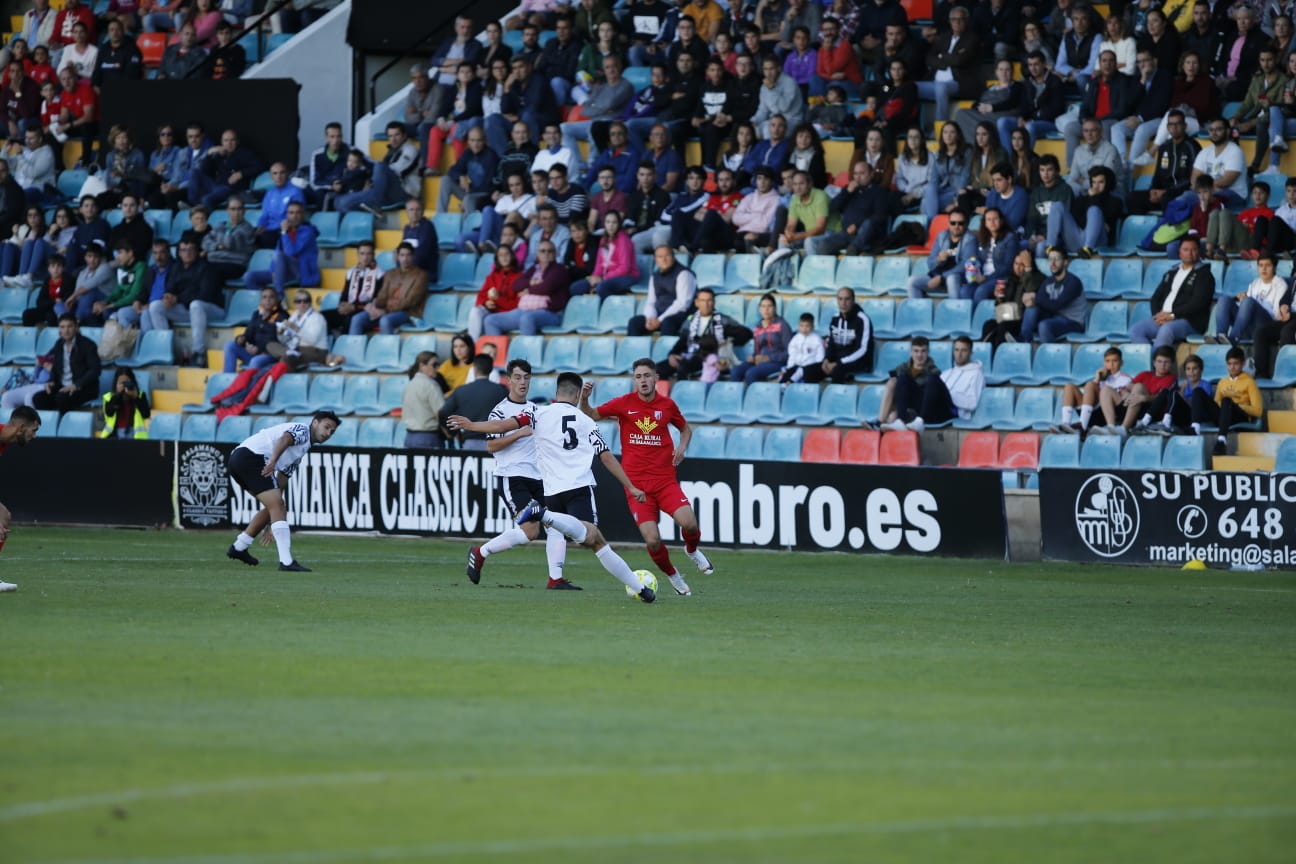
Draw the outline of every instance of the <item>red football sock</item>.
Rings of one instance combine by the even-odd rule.
[[[700,538],[700,530],[696,530],[691,532],[680,532],[685,544],[685,548],[688,553],[696,552]]]
[[[653,561],[666,576],[672,576],[676,571],[671,561],[667,547],[663,544],[658,547],[655,551],[650,547],[648,547],[648,552]]]

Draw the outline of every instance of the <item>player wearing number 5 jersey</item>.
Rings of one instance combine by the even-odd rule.
[[[451,416],[447,422],[450,428],[488,434],[507,433],[530,426],[543,483],[544,503],[531,502],[518,517],[522,525],[536,520],[594,551],[603,568],[649,603],[653,598],[653,591],[644,585],[622,558],[607,545],[596,525],[594,492],[595,480],[591,467],[592,458],[599,458],[608,470],[626,488],[628,496],[642,503],[646,494],[632,483],[603,440],[594,423],[575,404],[582,393],[582,379],[573,373],[564,373],[558,376],[554,402],[535,411],[534,416],[523,412],[508,418],[473,422],[462,416]]]
[[[683,460],[693,432],[675,402],[657,392],[658,372],[651,358],[641,358],[632,365],[634,391],[593,408],[588,401],[591,385],[584,385],[579,406],[592,421],[606,417],[618,419],[622,445],[622,457],[626,473],[646,494],[646,501],[628,497],[629,507],[647,546],[648,553],[679,595],[691,595],[691,590],[673,564],[658,530],[658,517],[661,512],[669,513],[679,527],[686,553],[704,575],[715,571],[707,557],[698,547],[700,533],[696,516],[677,479],[676,468]],[[675,445],[669,433],[669,425],[681,430],[679,444]]]

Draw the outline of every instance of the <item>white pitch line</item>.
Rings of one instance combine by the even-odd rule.
[[[1132,825],[1209,820],[1242,820],[1265,819],[1296,814],[1296,805],[1278,806],[1169,808],[1135,811],[1076,812],[935,818],[869,823],[838,823],[825,825],[718,829],[615,836],[545,838],[471,842],[454,842],[341,850],[306,850],[277,853],[237,853],[158,858],[97,858],[58,862],[27,862],[31,864],[221,864],[327,864],[331,862],[382,861],[437,857],[522,854],[550,851],[579,851],[674,847],[733,842],[763,842],[839,836],[889,835],[953,831],[1018,830],[1097,824]]]

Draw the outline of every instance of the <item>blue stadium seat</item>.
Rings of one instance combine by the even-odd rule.
[[[858,408],[858,420],[873,423],[880,422],[880,407],[885,391],[885,386],[880,384],[863,386],[860,390]]]
[[[594,391],[591,395],[591,405],[597,406],[630,392],[633,388],[633,381],[630,376],[622,376],[604,378],[596,382]]]
[[[725,458],[734,460],[751,461],[761,458],[766,433],[763,428],[750,426],[745,427],[739,426],[729,430],[724,452]]]
[[[1011,425],[1016,429],[1047,429],[1054,423],[1054,388],[1041,386],[1023,389],[1018,396]]]
[[[631,84],[636,94],[651,84],[651,68],[642,66],[627,66],[623,73],[625,80]]]
[[[604,441],[611,449],[614,455],[620,456],[621,452],[621,444],[617,420],[601,420],[597,423],[598,431]]]
[[[933,329],[934,301],[929,298],[907,298],[897,302],[895,318],[892,331],[901,336],[930,335]]]
[[[741,253],[731,256],[726,267],[724,284],[716,290],[730,293],[747,290],[753,290],[759,286],[760,281],[761,259],[759,255],[748,253]]]
[[[291,414],[305,412],[311,410],[309,391],[310,375],[303,373],[285,375],[273,383],[269,403],[258,403],[251,406],[248,411],[253,414]]]
[[[1127,343],[1120,346],[1122,353],[1123,370],[1132,375],[1151,369],[1152,345],[1144,343]]]
[[[273,265],[274,249],[257,249],[252,254],[245,272],[268,271],[272,269]],[[243,276],[232,279],[227,279],[225,283],[228,287],[241,288],[246,287],[246,280]],[[253,291],[254,295],[258,292]]]
[[[429,329],[447,331],[456,331],[467,327],[467,318],[466,311],[461,317],[461,310],[465,301],[470,309],[475,303],[475,298],[472,294],[461,297],[451,294],[431,294],[426,300],[421,319],[421,326],[413,329]],[[405,330],[409,325],[401,329]]]
[[[1121,461],[1122,438],[1115,435],[1089,435],[1085,440],[1081,450],[1080,467],[1094,469],[1115,469],[1120,467]]]
[[[287,418],[281,416],[271,415],[263,415],[254,419],[253,428],[253,434],[281,423],[286,422]]]
[[[1072,361],[1070,382],[1080,385],[1092,379],[1096,372],[1103,367],[1103,354],[1111,346],[1105,342],[1097,344],[1085,344],[1078,347]]]
[[[626,334],[629,320],[638,312],[639,302],[637,298],[631,295],[614,295],[605,299],[600,307],[597,325],[595,330],[587,329],[581,332],[612,333]]]
[[[786,320],[791,328],[795,332],[800,316],[804,313],[809,313],[817,317],[820,311],[821,299],[813,296],[795,296],[786,299],[782,304],[782,308],[779,314]],[[755,318],[748,316],[749,322],[759,322],[759,298],[755,298],[750,305],[749,313],[755,313]]]
[[[1133,294],[1128,291],[1122,292],[1122,296],[1132,299],[1150,299],[1154,293],[1165,273],[1179,265],[1178,261],[1159,257],[1146,262],[1141,289],[1137,294]]]
[[[657,363],[667,360],[672,347],[676,344],[676,339],[667,337],[657,339],[652,343],[651,354],[651,359]]]
[[[598,329],[597,324],[599,315],[600,299],[597,294],[579,295],[571,298],[564,310],[561,323],[555,326],[544,326],[541,331],[546,334],[595,333],[608,332]]]
[[[692,423],[701,423],[714,422],[718,416],[706,409],[706,386],[698,381],[677,381],[671,389],[670,396],[676,403],[681,413]]]
[[[706,253],[694,256],[690,264],[690,268],[694,273],[698,287],[718,288],[724,285],[726,260],[725,255],[721,254]]]
[[[939,369],[944,370],[951,368],[953,364],[953,342],[941,340],[940,341],[929,341],[929,356],[932,361]]]
[[[977,304],[973,312],[972,323],[972,334],[974,339],[979,339],[984,327],[985,323],[995,319],[994,302],[992,299],[986,299]]]
[[[767,461],[800,462],[803,439],[803,430],[796,428],[774,428],[769,431],[765,439],[763,451],[763,458]]]
[[[823,289],[830,289],[835,293],[838,284],[836,280],[837,255],[807,255],[802,261],[789,292],[806,293]]]
[[[1115,245],[1111,247],[1105,247],[1100,250],[1100,254],[1107,256],[1124,257],[1136,254],[1138,244],[1156,224],[1158,217],[1147,215],[1133,215],[1125,218],[1118,232]]]
[[[177,440],[180,436],[182,414],[163,412],[151,414],[149,426],[149,438],[156,440]]]
[[[371,418],[362,422],[358,431],[357,443],[360,448],[391,448],[396,430],[396,421],[388,418]]]
[[[169,365],[174,362],[173,339],[174,333],[170,330],[150,330],[139,337],[132,357],[118,360],[117,365],[135,368],[156,365]]]
[[[1258,278],[1258,265],[1256,261],[1236,260],[1231,260],[1227,266],[1222,284],[1217,288],[1217,292],[1225,296],[1235,296],[1246,291],[1251,282]]]
[[[823,335],[828,333],[831,326],[832,319],[839,313],[835,297],[821,297],[815,329]],[[798,322],[789,320],[789,325],[796,331]]]
[[[1260,379],[1256,382],[1261,388],[1270,389],[1290,387],[1296,384],[1296,346],[1286,345],[1280,348],[1274,364],[1273,377],[1268,379]]]
[[[1203,378],[1211,381],[1215,381],[1227,375],[1227,367],[1225,356],[1232,346],[1226,345],[1201,345],[1196,348],[1195,354],[1203,362]]]
[[[216,410],[211,400],[215,395],[224,391],[232,382],[235,377],[235,373],[214,373],[209,375],[205,384],[204,395],[202,403],[188,403],[181,406],[182,411],[188,413],[206,413]],[[137,372],[137,378],[145,373]]]
[[[437,213],[431,218],[436,232],[439,248],[443,250],[453,250],[455,241],[462,230],[462,213]]]
[[[784,391],[780,410],[782,422],[809,425],[819,424],[819,408],[820,388],[819,384],[792,383]]]
[[[358,446],[359,421],[349,420],[342,423],[335,431],[333,435],[323,446],[341,448],[353,448]],[[335,375],[332,380],[338,380]]]
[[[477,256],[471,253],[464,253],[452,252],[440,258],[438,285],[444,288],[478,288],[481,284],[476,275]]]
[[[409,365],[401,363],[401,337],[397,334],[375,334],[370,337],[366,347],[364,363],[367,368],[381,372],[404,372]]]
[[[544,337],[539,335],[530,336],[520,335],[514,337],[510,340],[506,361],[517,359],[527,360],[536,369],[543,370],[543,361]]]
[[[1040,454],[1040,468],[1080,468],[1080,436],[1076,434],[1069,435],[1051,434],[1043,437]],[[1096,439],[1109,436],[1095,436]]]
[[[898,296],[907,296],[907,284],[910,273],[910,263],[907,256],[892,256],[877,257],[872,278],[872,294],[888,294]]]
[[[1107,265],[1101,291],[1087,291],[1088,296],[1096,298],[1113,298],[1125,296],[1138,297],[1143,296],[1143,261],[1137,258],[1123,258],[1110,261]]]
[[[4,323],[15,324],[21,323],[24,311],[29,308],[28,297],[31,292],[26,289],[11,288],[0,290],[0,322]]]
[[[857,296],[875,293],[872,289],[873,283],[873,272],[876,265],[875,259],[870,256],[849,256],[840,260],[837,265],[836,276],[836,285],[816,291],[816,293],[827,293],[835,296],[838,287],[850,287],[856,292]]]
[[[728,430],[726,426],[706,425],[695,425],[689,449],[689,457],[695,459],[712,459],[727,458],[726,449],[726,440],[728,436]]]
[[[345,385],[341,404],[347,409],[348,413],[354,413],[362,415],[371,415],[380,413],[378,398],[378,388],[379,380],[376,376],[368,375],[354,375],[345,377]]]
[[[240,416],[229,416],[219,421],[215,440],[219,443],[240,443],[252,434],[252,417],[245,415]]]
[[[223,316],[218,319],[209,321],[209,326],[239,326],[246,325],[254,312],[258,309],[260,300],[258,291],[250,289],[235,290],[226,305]]]
[[[647,293],[651,277],[655,269],[654,256],[650,254],[636,254],[636,263],[639,274],[636,282],[631,289],[631,293],[642,295]]]
[[[863,299],[859,304],[871,323],[874,337],[880,336],[885,337],[895,334],[894,322],[896,311],[896,302],[888,298]]]
[[[923,333],[915,331],[914,335],[926,335],[932,338],[945,339],[961,336],[980,337],[980,331],[972,332],[972,319],[973,305],[970,299],[943,299],[935,308],[935,312],[930,331]]]
[[[169,209],[156,208],[143,211],[142,216],[152,229],[155,236],[165,237],[168,233],[173,215]]]
[[[1017,381],[1013,383],[1056,384],[1063,384],[1071,381],[1072,348],[1068,343],[1048,343],[1037,346],[1034,356],[1029,382]]]
[[[741,416],[744,390],[746,385],[741,382],[725,381],[723,380],[710,385],[706,399],[706,412],[718,418],[737,416]]]
[[[1070,342],[1092,342],[1109,339],[1124,339],[1128,338],[1127,302],[1119,300],[1112,301],[1097,301],[1090,309],[1086,327],[1083,332],[1067,334],[1066,340]]]
[[[309,411],[331,410],[340,415],[350,414],[350,409],[343,403],[345,380],[343,376],[331,375],[317,375],[312,378],[309,390]]]
[[[6,364],[27,365],[34,363],[36,356],[37,327],[11,327],[4,333],[3,347],[0,351],[0,363]]]
[[[761,381],[747,386],[743,396],[741,408],[736,412],[719,416],[720,422],[738,424],[763,423],[774,423],[783,422],[779,409],[782,396],[782,388],[777,382]]]
[[[328,291],[320,301],[319,308],[321,312],[337,309],[340,303],[341,291]]]
[[[816,424],[827,424],[856,425],[861,419],[857,409],[860,388],[853,384],[828,384],[820,394]]]
[[[1274,473],[1290,474],[1296,473],[1296,437],[1291,437],[1281,442],[1275,458]],[[1191,441],[1196,443],[1197,455],[1205,461],[1204,450],[1202,446],[1202,440],[1196,436],[1176,436],[1167,443],[1166,456],[1169,457],[1170,444],[1181,441]],[[1176,450],[1187,450],[1188,448],[1181,444]],[[1167,460],[1163,457],[1163,467],[1168,468]],[[1188,457],[1182,457],[1184,461],[1188,461]]]
[[[94,414],[89,411],[71,411],[63,414],[58,423],[55,437],[64,438],[90,438],[93,434],[93,426]]]
[[[580,358],[581,350],[581,338],[576,336],[558,336],[545,340],[546,344],[543,353],[543,359],[540,365],[532,364],[534,371],[546,373],[551,372],[574,372],[581,373],[588,371],[581,366]]]
[[[1015,383],[1034,383],[1031,373],[1031,345],[1027,343],[1006,343],[995,349],[991,370],[986,374],[986,382],[992,385],[1006,383],[1011,380]]]
[[[616,367],[617,340],[608,338],[585,339],[581,346],[579,364],[583,370],[596,374],[610,375],[617,374],[622,371]]]
[[[987,429],[993,427],[1012,429],[1016,428],[1013,418],[1014,409],[1013,402],[1014,393],[1012,387],[987,387],[983,392],[972,417],[967,419],[959,418],[954,420],[952,425],[956,428],[965,429]],[[1000,350],[1007,346],[1000,346]]]
[[[182,427],[180,440],[204,442],[214,442],[217,424],[217,417],[213,414],[196,414],[185,416]]]
[[[1083,285],[1086,296],[1095,296],[1101,292],[1103,287],[1103,271],[1102,260],[1097,258],[1089,259],[1076,259],[1069,262],[1068,271],[1079,279]]]
[[[386,414],[400,407],[403,391],[409,380],[404,376],[390,376],[382,379],[379,384],[378,400],[379,414]]]
[[[342,368],[348,371],[372,371],[365,366],[364,359],[367,337],[361,334],[353,335],[345,334],[335,338],[329,352],[344,357]]]
[[[636,360],[653,355],[653,338],[648,336],[625,337],[615,340],[617,344],[616,359],[614,363],[615,369],[612,373],[598,373],[601,374],[630,374],[632,370],[632,365]],[[658,340],[668,346],[675,341],[675,337],[664,337]]]
[[[341,215],[334,211],[320,211],[310,216],[310,224],[318,230],[317,244],[318,248],[335,248],[339,246],[338,239]],[[363,213],[363,215],[369,216],[371,214]]]
[[[867,373],[866,377],[856,376],[856,380],[877,381],[885,381],[893,369],[910,358],[910,343],[906,341],[892,341],[882,343],[879,348],[875,347],[876,352],[872,372]]]
[[[43,356],[51,353],[58,341],[58,331],[56,326],[47,326],[38,331],[35,351],[37,356]]]
[[[532,376],[528,392],[527,399],[538,404],[543,404],[552,402],[556,392],[556,376]]]
[[[1130,307],[1128,323],[1131,332],[1135,325],[1144,319],[1151,318],[1151,312],[1150,303],[1146,301],[1134,302]],[[1208,332],[1213,338],[1214,334],[1214,315],[1210,315],[1210,324],[1208,328]],[[1197,341],[1204,341],[1199,337]],[[1189,341],[1193,341],[1191,337],[1191,333]]]
[[[58,192],[65,202],[72,204],[75,210],[77,198],[82,187],[89,176],[88,171],[78,168],[70,168],[59,172],[56,182]]]
[[[734,320],[742,322],[747,321],[746,310],[746,298],[739,294],[717,295],[715,307],[716,311]]]
[[[337,237],[337,246],[354,246],[363,241],[374,241],[374,215],[363,210],[348,212],[342,216]]]
[[[1163,446],[1163,438],[1152,435],[1144,435],[1130,438],[1125,444],[1121,456],[1120,467],[1125,469],[1140,470],[1155,470],[1161,468],[1161,458]]]

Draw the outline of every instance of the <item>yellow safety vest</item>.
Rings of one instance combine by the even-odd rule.
[[[103,395],[103,412],[105,425],[98,436],[102,438],[109,438],[115,435],[115,414],[109,412],[109,403],[113,395],[112,391]],[[133,427],[133,438],[137,440],[148,439],[148,423],[139,410],[137,403],[134,408]]]

